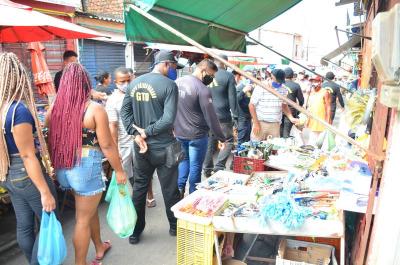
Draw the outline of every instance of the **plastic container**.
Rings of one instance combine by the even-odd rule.
[[[248,158],[246,157],[234,156],[233,165],[234,163],[234,171],[235,173],[248,174],[248,175],[254,172],[263,171],[267,170],[266,169],[264,164],[266,160],[262,159],[258,159]]]
[[[178,219],[177,228],[177,265],[213,265],[214,236],[214,229],[212,225],[203,225],[190,222],[180,219]]]

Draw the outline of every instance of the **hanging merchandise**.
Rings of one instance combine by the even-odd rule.
[[[67,248],[65,240],[63,235],[62,228],[60,223],[55,216],[54,212],[47,213],[43,210],[40,228],[39,240],[38,251],[38,260],[40,265],[59,265],[63,263],[67,255]]]
[[[107,221],[110,227],[119,237],[124,238],[129,237],[133,232],[136,224],[137,218],[137,214],[136,212],[128,191],[127,184],[117,184],[116,179],[115,173],[114,171],[112,178],[108,191],[106,195],[106,201],[110,202],[109,208],[107,214]]]

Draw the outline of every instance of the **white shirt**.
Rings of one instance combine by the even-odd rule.
[[[127,134],[127,133],[123,125],[120,113],[125,95],[117,89],[116,89],[111,96],[108,97],[106,105],[106,111],[108,115],[109,120],[110,124],[112,122],[118,122],[118,146],[121,147],[128,147],[132,145],[133,137]]]
[[[282,107],[283,101],[265,89],[261,87],[257,86],[254,90],[251,98],[250,103],[254,105],[256,110],[257,117],[259,121],[268,122],[277,122],[281,123],[282,117]],[[275,90],[283,96],[287,96],[287,89],[283,86],[279,88]]]

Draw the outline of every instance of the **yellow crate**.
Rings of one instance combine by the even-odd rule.
[[[193,223],[179,219],[178,218],[177,229],[177,265],[213,265],[214,234],[214,229],[212,225],[204,225]]]

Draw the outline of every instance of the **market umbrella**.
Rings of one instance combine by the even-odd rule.
[[[31,7],[14,3],[7,0],[0,0],[0,43],[34,42],[35,41],[47,41],[59,38],[64,39],[75,39],[101,37],[102,35],[97,32],[74,24],[66,21],[49,16],[33,10]]]
[[[31,53],[32,72],[34,79],[34,83],[38,89],[39,94],[44,95],[55,95],[55,90],[52,78],[47,65],[43,52],[46,48],[39,42],[32,42],[28,44],[28,49]]]

